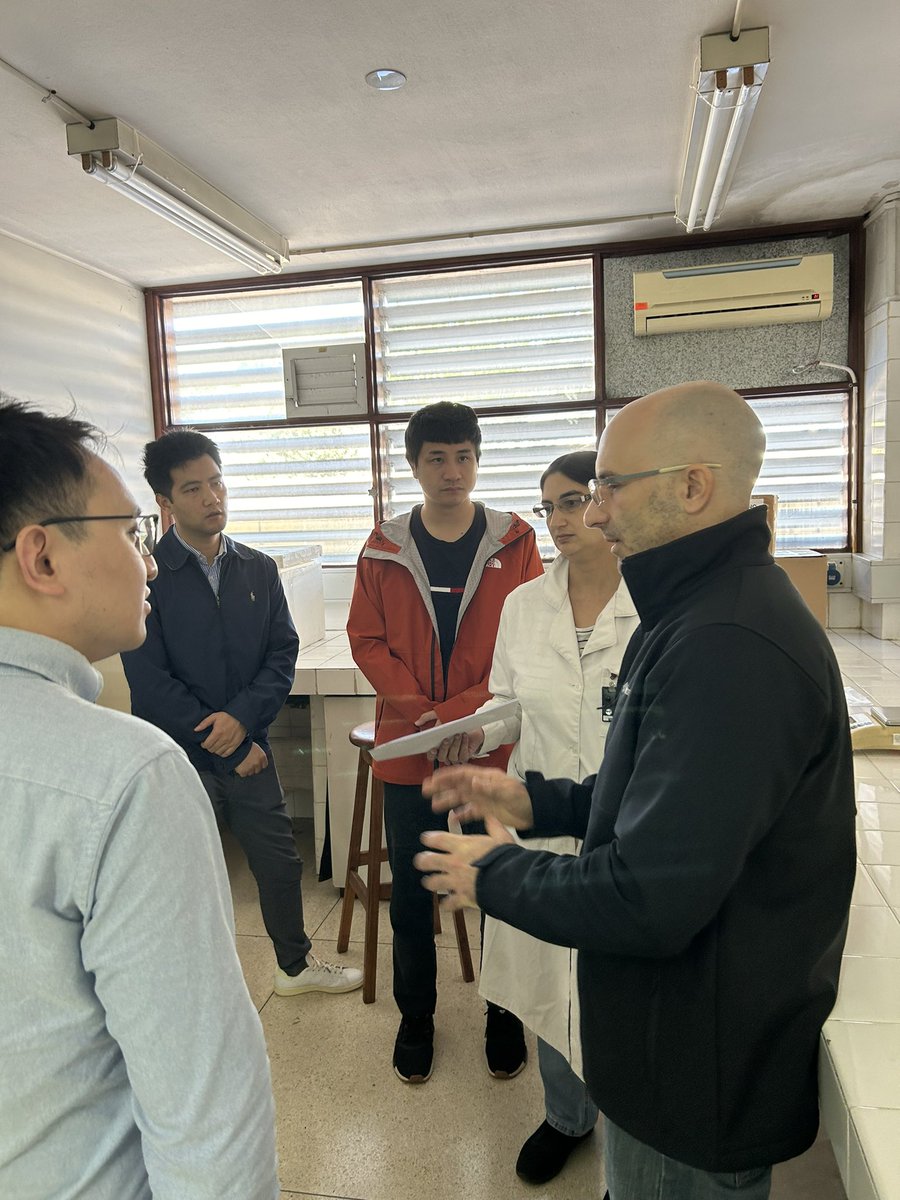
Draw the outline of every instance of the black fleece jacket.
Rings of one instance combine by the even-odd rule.
[[[854,791],[848,721],[840,674],[824,632],[770,554],[763,508],[625,560],[622,571],[641,618],[620,672],[620,689],[600,773],[581,784],[528,775],[537,833],[567,833],[585,837],[580,857],[562,857],[511,846],[494,851],[479,864],[478,899],[485,911],[544,940],[578,948],[583,1052],[588,1090],[606,1116],[637,1139],[676,1159],[706,1171],[741,1171],[798,1155],[813,1142],[817,1128],[817,1054],[821,1027],[835,1000],[855,866]]]

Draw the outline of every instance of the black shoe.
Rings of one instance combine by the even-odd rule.
[[[524,1069],[527,1059],[527,1050],[525,1042],[522,1022],[513,1013],[488,1002],[485,1035],[485,1051],[489,1073],[496,1079],[510,1079],[516,1076]]]
[[[393,1067],[396,1075],[406,1083],[419,1084],[426,1082],[432,1074],[433,1062],[434,1021],[432,1016],[420,1017],[404,1017],[401,1021],[395,1043],[393,1055]]]
[[[575,1147],[589,1136],[592,1131],[580,1136],[571,1136],[558,1131],[545,1120],[523,1145],[519,1154],[516,1165],[516,1174],[525,1181],[534,1184],[543,1184],[555,1178],[561,1171]]]

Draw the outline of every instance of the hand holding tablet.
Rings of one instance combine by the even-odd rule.
[[[371,752],[372,758],[377,761],[383,761],[425,753],[437,747],[441,741],[456,734],[467,733],[493,722],[503,720],[515,714],[519,706],[518,701],[512,700],[485,711],[476,713],[408,735],[398,738],[375,747]]]

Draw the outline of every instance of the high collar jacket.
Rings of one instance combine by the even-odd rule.
[[[147,620],[147,637],[141,648],[121,655],[131,694],[133,713],[166,731],[183,748],[196,769],[226,775],[247,756],[254,741],[268,752],[267,728],[284,703],[292,685],[299,643],[276,566],[270,556],[230,539],[221,566],[218,598],[194,557],[170,529],[159,542],[155,555],[159,575],[149,583],[151,612]],[[246,738],[231,756],[223,757],[205,751],[200,745],[209,731],[194,732],[194,727],[215,711],[229,712],[248,730]]]
[[[445,687],[437,625],[427,575],[410,529],[410,514],[377,525],[360,553],[347,627],[353,658],[377,693],[376,718],[376,745],[416,731],[415,721],[427,711],[435,711],[443,723],[472,713],[489,697],[488,680],[501,609],[508,594],[524,582],[543,573],[533,528],[516,515],[485,508],[486,529],[475,555],[460,604],[456,635]],[[378,778],[395,783],[418,784],[433,772],[429,757],[421,755],[373,764]],[[488,765],[506,767],[508,748],[500,748],[483,761]]]
[[[579,859],[502,846],[479,863],[478,899],[486,911],[548,941],[578,947],[585,1077],[590,1093],[609,1119],[657,1151],[706,1171],[742,1171],[794,1157],[812,1144],[817,1128],[817,1057],[821,1027],[834,1004],[855,869],[854,788],[847,713],[840,674],[825,634],[769,553],[765,514],[760,509],[625,560],[622,569],[642,622],[628,649],[602,767],[582,785],[528,775],[536,829],[585,835]]]

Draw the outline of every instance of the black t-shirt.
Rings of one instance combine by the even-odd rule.
[[[486,529],[486,519],[483,505],[475,502],[475,511],[472,523],[466,533],[454,542],[443,541],[430,536],[421,519],[421,505],[412,511],[410,529],[427,573],[438,626],[445,690],[450,658],[455,641],[459,608],[476,552]]]

